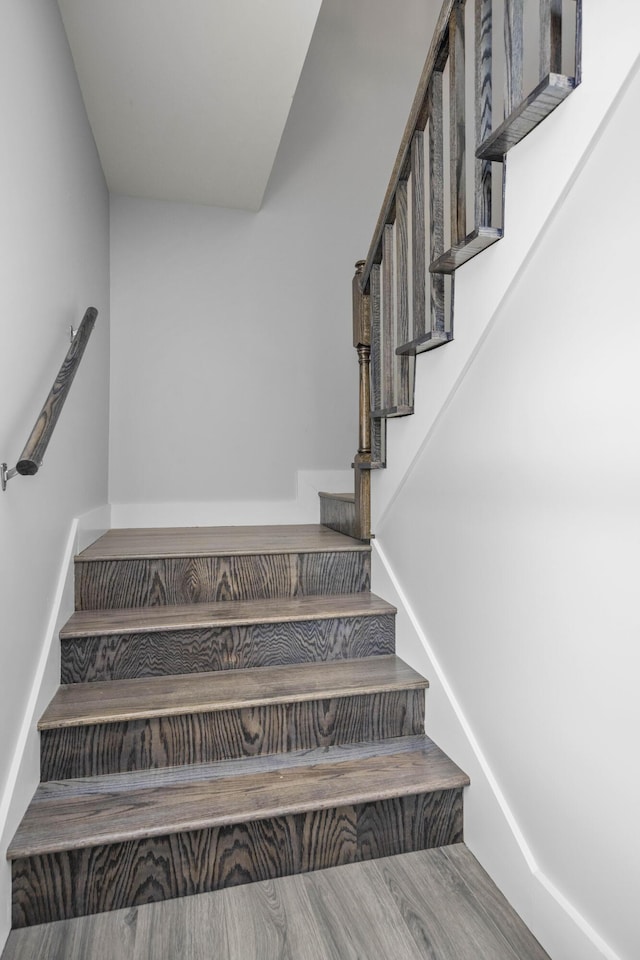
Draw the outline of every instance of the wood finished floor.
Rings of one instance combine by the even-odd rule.
[[[333,596],[312,596],[292,599],[282,598],[247,601],[228,601],[224,603],[197,603],[151,607],[76,611],[60,632],[61,639],[140,632],[145,633],[194,628],[290,622],[358,616],[375,616],[396,614],[395,607],[373,594],[361,593]]]
[[[217,527],[151,528],[111,529],[75,558],[80,562],[101,560],[169,557],[199,557],[352,551],[370,553],[370,546],[318,524],[300,525]]]
[[[199,768],[203,777],[195,779],[188,769],[171,768],[164,783],[160,777],[154,780],[147,770],[138,781],[136,775],[129,775],[129,789],[124,792],[125,774],[113,779],[115,789],[111,791],[111,777],[41,784],[9,847],[8,856],[15,858],[149,837],[160,836],[311,811],[446,790],[460,789],[469,784],[469,778],[425,735],[397,740],[394,752],[378,751],[372,754],[367,746],[352,745],[350,750],[326,750],[327,762],[299,763],[300,754],[295,754],[287,765],[272,759],[241,761],[258,772],[219,778],[210,763]],[[312,750],[310,756],[317,759],[318,753]]]
[[[550,960],[463,843],[449,846],[228,889],[216,892],[12,931],[0,960],[353,960]]]
[[[146,717],[155,717],[249,708],[264,705],[362,695],[382,691],[424,689],[429,683],[395,655],[388,655],[354,659],[183,675],[132,679],[97,683],[80,683],[61,686],[38,723],[38,729],[42,730],[94,723],[100,724]]]

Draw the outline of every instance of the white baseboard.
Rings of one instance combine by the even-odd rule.
[[[47,624],[7,778],[0,796],[0,952],[11,928],[11,884],[10,865],[6,858],[6,850],[40,779],[39,735],[37,729],[38,719],[60,684],[60,650],[57,641],[60,628],[73,611],[74,603],[73,558],[77,551],[85,547],[110,527],[110,508],[105,505],[72,520],[60,562],[53,599]]]
[[[320,514],[318,491],[343,492],[353,490],[353,472],[349,470],[302,470],[297,472],[296,497],[289,500],[188,502],[132,503],[111,504],[111,524],[113,528],[186,526],[209,526],[318,523]]]
[[[397,607],[397,653],[406,661],[429,678],[427,724],[430,736],[471,776],[471,786],[465,794],[465,842],[554,960],[624,960],[604,940],[564,893],[557,888],[541,868],[501,788],[500,783],[478,741],[452,686],[416,616],[378,540],[372,542],[372,588]]]

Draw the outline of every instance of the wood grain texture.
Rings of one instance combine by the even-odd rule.
[[[396,191],[396,219],[395,230],[396,240],[395,251],[396,273],[396,294],[395,298],[396,312],[395,334],[393,347],[409,341],[409,258],[408,215],[408,180],[401,180]],[[412,381],[412,359],[405,355],[395,356],[397,392],[397,406],[410,406],[413,400]]]
[[[85,562],[114,559],[139,559],[197,557],[220,557],[277,554],[370,550],[367,546],[325,528],[321,524],[209,527],[111,529],[76,557],[76,561]]]
[[[320,518],[323,525],[352,537],[358,537],[358,522],[356,514],[355,495],[336,495],[320,492],[319,496],[320,500]]]
[[[367,759],[420,752],[434,766],[432,788],[450,785],[450,777],[461,773],[425,734],[421,734],[387,739],[380,741],[365,741],[277,754],[229,760],[197,765],[162,768],[108,775],[40,783],[33,799],[35,806],[30,815],[32,826],[38,824],[44,832],[36,834],[46,843],[46,838],[51,835],[46,819],[50,811],[47,802],[54,801],[58,810],[60,803],[75,805],[90,797],[103,797],[106,804],[116,795],[147,790],[159,791],[171,786],[187,790],[189,784],[205,782],[211,785],[215,782],[262,774],[283,776],[287,777],[291,771],[314,767],[319,764],[352,763]]]
[[[430,264],[429,269],[432,274],[452,274],[461,266],[502,238],[503,234],[502,229],[484,226],[480,226],[473,231],[459,243],[444,253],[436,260]]]
[[[355,265],[355,272],[352,282],[352,310],[353,332],[353,346],[356,350],[359,346],[371,344],[371,326],[370,303],[369,297],[362,293],[360,282],[365,261],[360,259]]]
[[[127,720],[46,729],[41,732],[41,781],[97,776],[162,767],[206,763],[241,757],[247,757],[332,746],[336,744],[399,737],[418,733],[424,729],[424,691],[412,690],[373,693],[223,710]]]
[[[355,490],[355,505],[357,529],[357,534],[360,539],[368,542],[371,538],[371,453],[364,463],[364,469],[361,468],[363,461],[354,463]]]
[[[374,264],[371,269],[370,284],[371,322],[372,326],[371,343],[370,373],[371,377],[371,409],[380,409],[382,405],[382,327],[381,304],[381,269],[379,264]],[[384,463],[385,455],[386,424],[376,421],[371,422],[371,456],[373,462]]]
[[[535,89],[494,132],[475,153],[478,158],[488,160],[501,161],[511,148],[521,141],[559,105],[575,89],[576,81],[572,78],[556,75],[549,75]]]
[[[427,792],[461,789],[469,783],[468,777],[425,735],[411,739],[411,750],[403,747],[404,737],[392,748],[372,752],[372,743],[327,749],[328,760],[310,763],[283,756],[241,761],[250,765],[245,775],[216,776],[210,766],[127,775],[59,784],[41,785],[8,849],[9,859],[47,854],[74,848],[112,843],[313,810],[364,803]],[[131,787],[131,779],[144,786]]]
[[[478,960],[479,955],[492,960],[550,960],[463,843],[370,861],[339,866],[322,871],[229,888],[216,892],[12,931],[1,960],[166,960],[173,957],[188,960],[326,960]],[[479,944],[489,946],[487,953],[479,953]],[[478,940],[465,936],[472,930]]]
[[[429,115],[429,170],[430,216],[429,226],[430,238],[430,262],[434,261],[444,252],[444,147],[443,116],[443,75],[438,72],[433,75],[428,95]],[[443,333],[445,328],[445,303],[444,280],[441,276],[431,274],[430,279],[430,333]]]
[[[54,383],[49,393],[16,466],[17,473],[21,475],[35,475],[41,465],[52,435],[94,327],[98,312],[94,307],[89,307],[86,311]]]
[[[226,710],[379,692],[385,690],[425,689],[429,682],[397,657],[391,655],[246,669],[233,672],[226,671],[114,681],[100,684],[89,683],[61,686],[46,709],[38,724],[39,730],[136,719]]]
[[[454,846],[435,851],[427,862],[410,855],[401,864],[392,859],[378,862],[375,867],[394,900],[422,956],[470,958],[485,957],[489,958],[502,957],[506,960],[545,960],[546,954],[468,851],[462,844],[462,856],[458,857]]]
[[[465,106],[466,80],[465,57],[465,13],[463,0],[459,0],[454,6],[451,14],[449,38],[449,74],[450,166],[450,223],[451,245],[454,246],[462,241],[466,234],[466,135]]]
[[[395,312],[394,308],[395,288],[394,225],[390,222],[385,228],[383,235],[382,274],[382,346],[381,363],[382,385],[382,408],[395,407],[397,400],[395,352],[396,339],[395,334]]]
[[[524,0],[504,0],[504,35],[505,57],[505,81],[504,100],[505,118],[509,118],[513,111],[518,108],[524,99],[523,88],[524,18]]]
[[[411,340],[424,335],[426,328],[426,213],[424,133],[417,130],[412,139],[411,148],[411,206],[412,244],[412,317],[413,323]],[[399,344],[405,342],[399,339]]]
[[[280,598],[218,603],[187,604],[144,608],[89,610],[75,612],[59,632],[62,640],[100,635],[118,635],[143,632],[147,633],[242,625],[279,624],[285,622],[300,622],[356,616],[374,616],[397,613],[396,608],[376,595],[366,591],[353,594],[302,597],[293,599]]]
[[[484,142],[491,133],[492,127],[492,0],[475,0],[475,127],[476,149]],[[490,162],[476,159],[475,165],[474,216],[475,228],[492,226],[492,171]]]
[[[394,614],[385,614],[259,624],[241,624],[228,626],[102,635],[67,639],[62,642],[61,661],[61,682],[65,684],[262,667],[336,659],[347,659],[395,653]]]
[[[542,81],[550,74],[562,74],[562,0],[540,0],[540,58],[539,77]]]
[[[416,356],[421,353],[434,349],[452,341],[453,337],[451,333],[447,331],[428,331],[425,335],[405,344],[400,349],[404,352]]]
[[[441,878],[449,877],[458,881],[462,888],[462,895],[459,899],[461,912],[468,910],[476,915],[480,923],[484,923],[493,935],[496,954],[503,950],[505,942],[514,955],[514,960],[525,958],[529,960],[548,960],[547,954],[476,859],[465,846],[461,845],[459,851],[456,846],[443,847],[436,857],[430,858],[429,865],[437,868],[432,870]],[[410,857],[407,865],[413,873],[417,866]],[[441,896],[442,885],[434,889],[434,896]],[[424,875],[424,864],[418,872]]]
[[[370,298],[371,306],[372,335],[371,354],[371,407],[376,410],[382,406],[382,326],[381,303],[381,269],[379,264],[375,264],[372,269]]]
[[[322,924],[316,917],[299,877],[294,877],[229,888],[216,894],[193,899],[204,902],[212,896],[224,900],[225,944],[218,954],[220,958],[232,958],[247,960],[262,958],[277,958],[281,960],[327,960],[322,933]]]
[[[328,951],[323,955],[338,960],[370,960],[377,957],[387,960],[419,960],[416,946],[389,891],[380,877],[367,869],[366,878],[352,869],[340,868],[300,878],[300,885],[308,896],[314,916],[318,918],[322,946]],[[361,869],[363,865],[351,865]]]
[[[396,186],[407,166],[407,160],[415,130],[424,130],[428,114],[427,93],[434,73],[443,71],[449,36],[449,23],[452,11],[459,0],[444,0],[416,92],[378,219],[362,274],[362,287],[365,291],[369,286],[371,272],[375,263],[379,262],[379,252],[385,225],[389,222],[395,199]]]
[[[344,539],[357,546],[350,551],[203,557],[78,561],[75,565],[76,610],[89,610],[175,604],[296,597],[314,595],[351,593],[368,590],[370,583],[370,566],[369,547],[349,538]],[[323,527],[328,533],[338,537],[342,535]]]
[[[348,805],[226,825],[90,848],[84,848],[13,860],[13,927],[19,927],[194,894],[257,881],[371,859],[384,850],[395,854],[462,841],[462,806],[460,789],[414,796],[410,795],[370,804]],[[370,844],[372,821],[393,832],[388,836],[377,836],[375,848]]]

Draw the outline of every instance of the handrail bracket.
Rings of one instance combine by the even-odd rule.
[[[0,466],[0,481],[2,492],[6,491],[7,484],[9,480],[16,476],[18,471],[15,467],[8,470],[7,464],[3,462]]]

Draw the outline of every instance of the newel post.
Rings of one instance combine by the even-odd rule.
[[[358,353],[359,371],[359,438],[358,451],[354,459],[355,483],[355,500],[357,536],[363,540],[369,540],[371,536],[370,525],[371,440],[370,364],[371,344],[371,329],[370,296],[362,292],[360,283],[365,261],[360,259],[356,264],[352,287],[353,293],[353,344]]]

